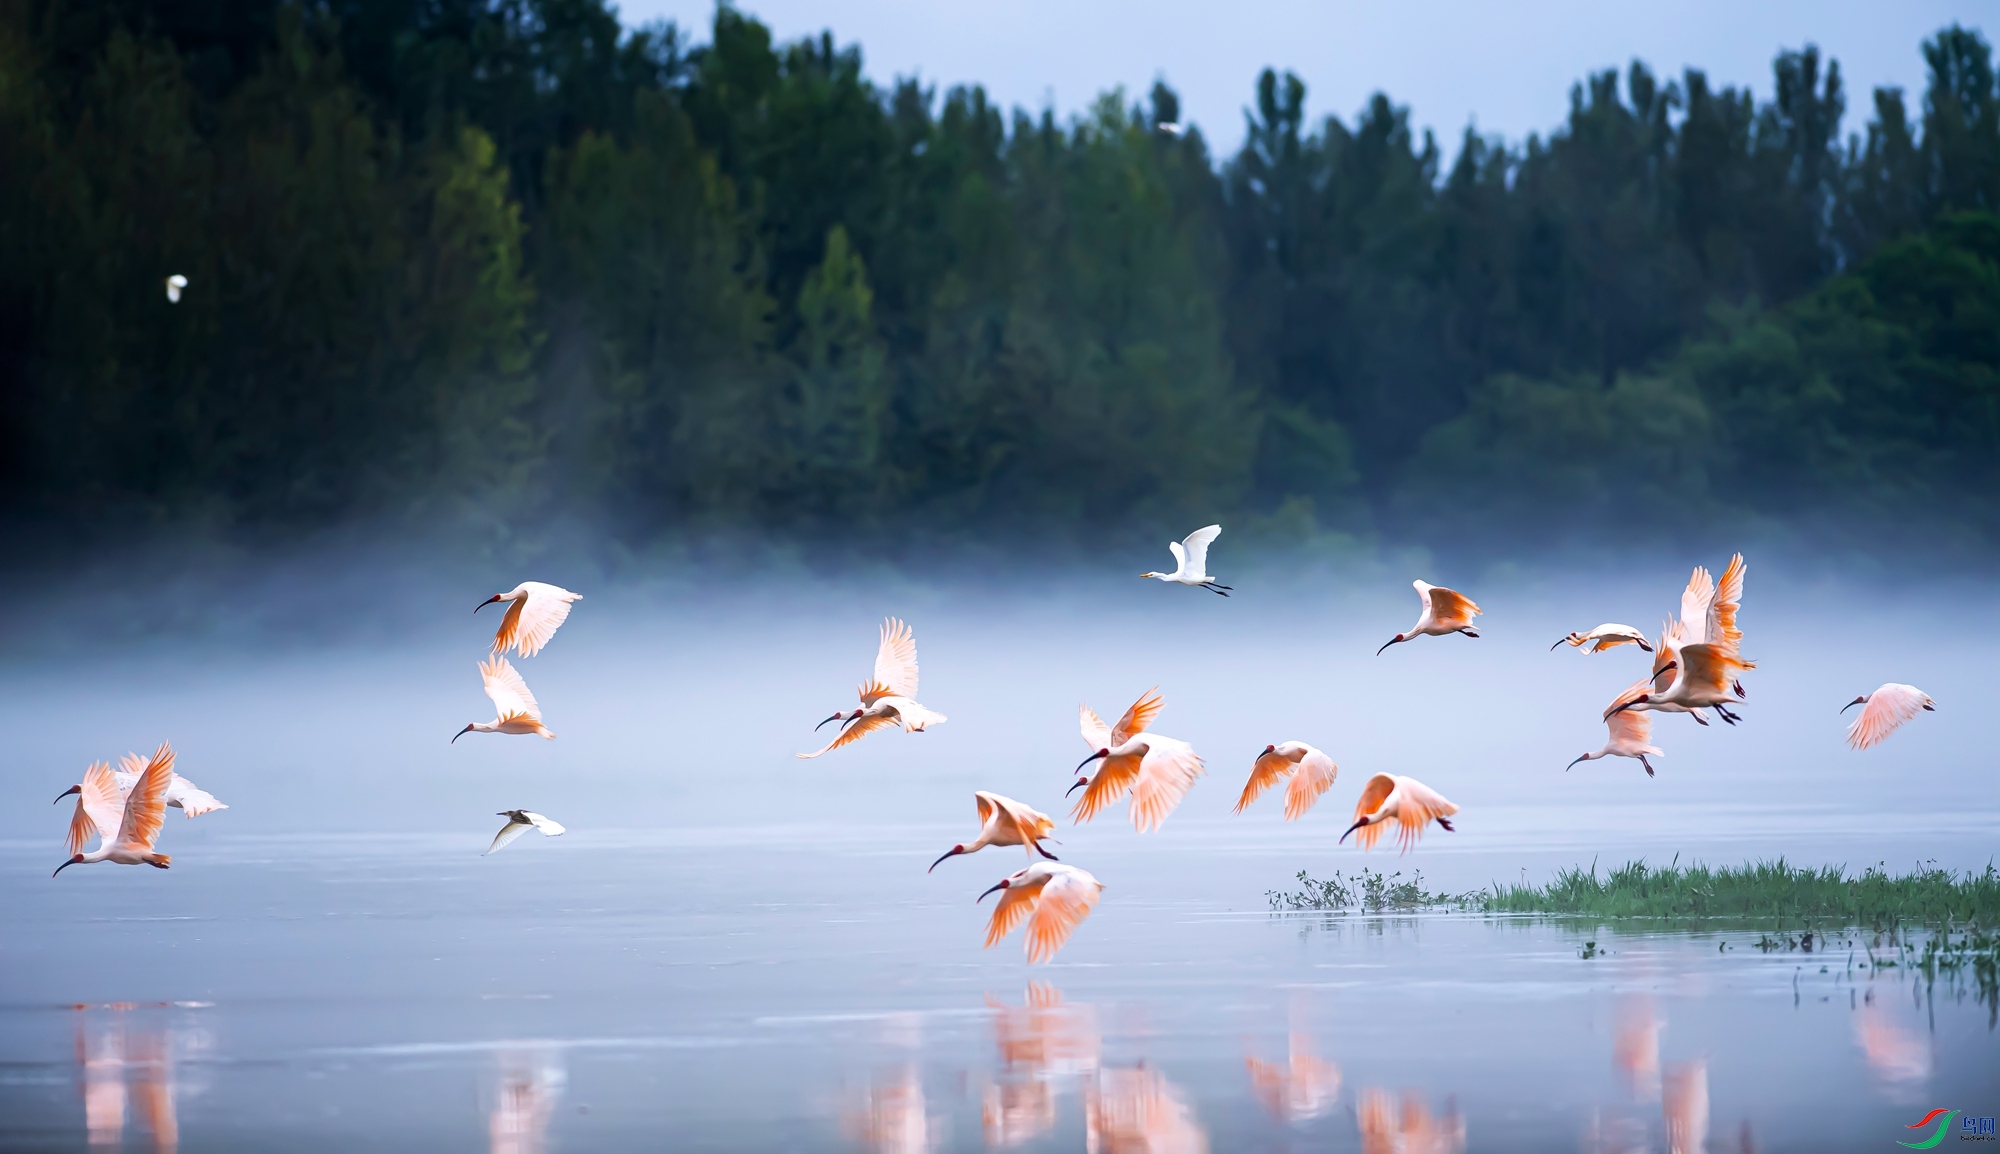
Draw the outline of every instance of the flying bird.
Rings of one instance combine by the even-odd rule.
[[[1377,773],[1365,784],[1355,809],[1355,821],[1341,837],[1343,842],[1349,833],[1355,834],[1358,845],[1365,850],[1371,849],[1382,834],[1382,825],[1393,819],[1398,825],[1398,839],[1404,854],[1419,840],[1429,822],[1434,821],[1449,833],[1455,829],[1448,818],[1460,808],[1429,787],[1411,777]]]
[[[1304,815],[1337,778],[1338,766],[1323,752],[1304,742],[1288,741],[1280,744],[1269,744],[1254,762],[1252,772],[1233,811],[1240,814],[1269,788],[1289,776],[1291,780],[1286,792],[1285,821],[1295,821]]]
[[[1008,876],[979,896],[979,901],[996,891],[1002,894],[990,920],[984,946],[990,948],[1026,919],[1028,923],[1023,943],[1029,965],[1048,961],[1061,948],[1074,929],[1092,912],[1104,886],[1086,871],[1061,863],[1037,862]]]
[[[1155,123],[1156,130],[1162,133],[1175,138],[1183,137],[1188,130],[1188,126],[1183,122],[1162,122]]]
[[[503,848],[532,828],[547,836],[559,836],[566,832],[564,826],[540,814],[522,809],[500,811],[495,815],[508,817],[509,821],[495,836],[487,851],[481,856],[487,856]]]
[[[170,855],[155,852],[153,847],[162,827],[166,793],[172,777],[173,754],[163,748],[163,752],[155,756],[124,799],[115,837],[101,841],[98,848],[88,853],[74,852],[51,876],[72,865],[111,861],[116,864],[135,865],[146,864],[162,869],[169,869]],[[99,763],[86,776],[86,788],[97,791],[100,805],[108,790],[116,789],[108,768]]]
[[[1847,741],[1856,750],[1867,749],[1879,743],[1920,711],[1934,711],[1934,701],[1917,688],[1903,683],[1886,683],[1870,693],[1857,698],[1842,709],[1842,713],[1855,705],[1864,705],[1863,711],[1853,722],[1848,730]]]
[[[1226,597],[1233,587],[1217,584],[1206,570],[1206,556],[1211,544],[1221,532],[1220,525],[1211,525],[1192,532],[1181,542],[1169,542],[1168,547],[1177,560],[1177,569],[1171,573],[1153,572],[1142,573],[1142,577],[1207,589]]]
[[[1054,822],[1045,815],[1011,798],[985,791],[975,791],[975,797],[982,830],[973,842],[956,844],[933,862],[931,869],[951,856],[974,853],[987,846],[1024,846],[1031,862],[1037,852],[1049,860],[1058,860],[1038,843],[1054,831]]]
[[[946,721],[946,717],[912,700],[918,689],[918,665],[913,633],[902,620],[891,617],[883,621],[872,680],[862,683],[857,690],[861,706],[848,713],[837,710],[814,729],[837,720],[845,724],[834,740],[817,751],[795,755],[803,759],[815,758],[884,727],[900,724],[905,732],[923,732],[928,726]]]
[[[1607,727],[1610,740],[1599,750],[1582,754],[1570,763],[1566,770],[1581,762],[1612,756],[1634,758],[1640,761],[1649,777],[1655,776],[1654,769],[1646,759],[1647,755],[1664,756],[1663,750],[1651,744],[1651,720],[1645,713],[1626,710],[1625,705],[1649,693],[1653,684],[1651,678],[1642,678],[1626,689],[1608,708],[1603,719]]]
[[[1131,791],[1130,816],[1135,829],[1144,833],[1158,828],[1206,769],[1188,743],[1145,731],[1162,706],[1163,700],[1154,688],[1128,708],[1115,728],[1108,728],[1088,705],[1079,705],[1079,722],[1083,739],[1093,751],[1076,769],[1080,776],[1069,792],[1085,788],[1070,815],[1076,823],[1088,822],[1096,813]],[[1092,775],[1082,775],[1083,767],[1100,758],[1104,762]]]
[[[1472,619],[1482,613],[1479,607],[1468,598],[1453,590],[1417,580],[1412,583],[1420,599],[1421,611],[1417,623],[1407,632],[1397,634],[1378,650],[1378,655],[1391,645],[1426,635],[1441,636],[1457,632],[1476,639],[1479,635],[1472,627]]]
[[[1642,631],[1632,626],[1616,623],[1604,623],[1584,633],[1572,632],[1551,646],[1551,652],[1555,647],[1566,643],[1575,648],[1594,643],[1588,652],[1596,653],[1628,643],[1636,644],[1646,652],[1653,652],[1653,646],[1648,641]]]
[[[116,829],[120,821],[125,798],[150,762],[134,753],[129,753],[121,759],[122,770],[113,770],[99,762],[86,771],[85,782],[72,786],[57,798],[56,802],[74,794],[78,799],[71,821],[67,844],[69,853],[78,853],[94,837],[100,837]],[[169,807],[182,809],[187,819],[229,807],[175,772],[168,785],[165,804]],[[171,765],[175,756],[169,743],[162,743],[153,758],[165,757]],[[90,784],[94,773],[100,777],[96,784]]]
[[[495,635],[492,652],[501,655],[511,647],[523,658],[531,657],[548,644],[553,635],[566,619],[574,602],[582,599],[582,595],[547,583],[527,581],[504,593],[498,593],[475,607],[475,613],[494,602],[510,602]]]
[[[183,290],[188,286],[188,280],[184,275],[174,274],[165,278],[165,288],[166,296],[170,303],[179,303]]]
[[[471,722],[452,739],[453,743],[467,732],[498,733],[514,735],[537,734],[546,739],[554,739],[556,735],[543,724],[541,711],[535,698],[518,673],[503,656],[496,656],[492,660],[479,662],[485,694],[495,703],[496,719],[492,722]]]

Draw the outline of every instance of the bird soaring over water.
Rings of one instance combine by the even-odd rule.
[[[1351,832],[1364,850],[1372,849],[1382,833],[1384,823],[1393,820],[1398,824],[1398,840],[1405,854],[1420,838],[1429,822],[1434,821],[1449,833],[1455,830],[1448,818],[1460,809],[1434,790],[1413,778],[1400,775],[1376,774],[1365,784],[1355,809],[1355,821],[1341,837],[1342,842]]]
[[[56,870],[55,875],[71,865],[111,861],[116,864],[153,866],[162,869],[169,868],[170,856],[154,851],[154,844],[162,828],[166,793],[172,778],[173,755],[163,747],[163,753],[156,755],[124,798],[115,836],[101,841],[97,849],[88,853],[76,852]],[[98,792],[97,804],[101,804],[106,794],[116,788],[108,768],[99,763],[86,774],[85,790]]]
[[[1864,709],[1851,724],[1847,736],[1848,743],[1857,750],[1864,750],[1878,744],[1903,724],[1922,711],[1934,711],[1934,702],[1917,687],[1900,683],[1886,683],[1870,693],[1859,697],[1842,708],[1842,713],[1856,705],[1863,705]]]
[[[1738,675],[1757,666],[1740,655],[1742,632],[1736,622],[1748,568],[1740,553],[1733,556],[1719,581],[1713,580],[1704,568],[1696,567],[1683,594],[1680,618],[1666,625],[1654,654],[1652,685],[1648,692],[1614,704],[1605,715],[1620,710],[1690,712],[1705,724],[1698,711],[1710,707],[1730,725],[1741,719],[1731,709],[1734,700],[1746,697]]]
[[[55,800],[74,795],[78,798],[71,822],[67,845],[68,853],[78,853],[94,837],[107,836],[116,830],[120,822],[125,798],[151,761],[132,752],[121,758],[122,770],[111,770],[100,762],[87,769],[85,783],[73,785]],[[166,793],[165,806],[183,809],[185,817],[192,818],[229,807],[178,774],[173,772]],[[153,759],[165,757],[171,767],[175,756],[169,743],[162,743]],[[102,770],[100,784],[88,786],[92,773]]]
[[[566,832],[564,826],[535,812],[519,809],[507,811],[499,811],[497,815],[509,818],[508,823],[497,833],[489,847],[481,856],[487,856],[503,848],[532,828],[547,836],[559,836]]]
[[[1186,742],[1145,731],[1164,703],[1155,688],[1129,707],[1115,728],[1107,727],[1088,705],[1079,705],[1079,724],[1084,741],[1094,751],[1078,767],[1079,779],[1069,790],[1086,789],[1071,813],[1076,823],[1086,822],[1129,790],[1131,794],[1130,815],[1134,826],[1140,833],[1157,829],[1184,797],[1196,779],[1205,772],[1202,760]],[[1092,775],[1082,776],[1083,767],[1100,758],[1104,762]]]
[[[1628,643],[1635,644],[1648,653],[1653,652],[1653,647],[1640,630],[1633,626],[1607,622],[1583,633],[1572,632],[1551,646],[1551,650],[1566,643],[1575,649],[1589,644],[1593,646],[1587,652],[1597,653]]]
[[[1338,767],[1327,754],[1304,742],[1288,741],[1280,744],[1269,744],[1254,762],[1253,769],[1233,812],[1240,813],[1272,786],[1287,777],[1291,779],[1286,792],[1285,821],[1295,821],[1304,815],[1337,778]]]
[[[479,663],[485,693],[495,703],[496,719],[492,722],[472,722],[456,734],[451,742],[468,732],[495,733],[514,735],[537,734],[545,739],[554,739],[556,735],[544,725],[538,703],[518,673],[504,657],[498,656]]]
[[[1468,598],[1451,589],[1416,580],[1413,585],[1420,599],[1421,611],[1417,623],[1408,631],[1396,634],[1378,650],[1378,655],[1391,645],[1427,635],[1439,636],[1458,632],[1475,639],[1480,635],[1471,627],[1472,619],[1482,613],[1479,607]]]
[[[1024,846],[1031,862],[1037,853],[1050,860],[1058,860],[1038,843],[1054,831],[1055,825],[1050,818],[1018,801],[988,791],[975,791],[978,814],[982,827],[978,837],[971,842],[956,844],[933,863],[931,870],[950,856],[974,853],[987,846]]]
[[[1153,572],[1142,573],[1142,577],[1207,589],[1227,598],[1232,587],[1217,584],[1206,572],[1206,560],[1208,549],[1221,531],[1220,525],[1210,525],[1194,531],[1181,542],[1169,542],[1168,547],[1177,560],[1177,569],[1171,573]]]
[[[1029,922],[1023,940],[1029,965],[1047,961],[1061,948],[1076,926],[1092,912],[1104,886],[1086,871],[1061,863],[1037,862],[1014,873],[982,893],[978,900],[997,891],[1002,895],[990,919],[984,946],[991,948],[1025,919]]]
[[[510,602],[496,633],[492,650],[493,654],[503,654],[511,647],[523,658],[531,657],[548,644],[553,635],[566,619],[574,602],[582,599],[582,595],[547,583],[527,581],[506,592],[496,594],[475,607],[475,612],[494,602]]]
[[[1578,763],[1610,756],[1634,758],[1640,761],[1649,777],[1655,776],[1654,769],[1646,759],[1647,755],[1664,756],[1662,749],[1651,745],[1651,720],[1646,714],[1622,709],[1622,705],[1649,693],[1653,684],[1651,678],[1642,678],[1626,689],[1607,709],[1604,719],[1609,735],[1607,743],[1599,750],[1585,753],[1573,760],[1566,769]]]
[[[857,690],[861,706],[850,712],[836,711],[814,728],[838,720],[845,724],[834,740],[817,751],[795,755],[803,759],[815,758],[884,727],[900,724],[905,732],[921,732],[929,726],[947,721],[946,716],[928,709],[912,699],[918,690],[918,665],[913,633],[902,620],[891,617],[883,621],[872,680],[862,683]]]

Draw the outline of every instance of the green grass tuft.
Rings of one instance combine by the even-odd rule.
[[[1718,917],[1772,919],[1787,923],[1849,926],[1911,924],[2000,926],[2000,875],[1990,863],[1981,874],[1932,868],[1894,876],[1878,865],[1851,876],[1844,867],[1797,868],[1781,858],[1733,867],[1652,867],[1638,860],[1600,876],[1596,867],[1563,869],[1548,885],[1497,884],[1466,905],[1487,912],[1539,913],[1601,917],[1710,918]]]

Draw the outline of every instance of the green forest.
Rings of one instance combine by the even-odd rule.
[[[1808,44],[1775,58],[1769,84],[1751,91],[1630,67],[1581,77],[1546,137],[1433,139],[1386,93],[1354,114],[1307,120],[1305,86],[1288,72],[1245,78],[1246,123],[1174,133],[1176,94],[1110,91],[1076,114],[996,108],[983,91],[869,77],[860,48],[824,35],[790,44],[727,4],[707,30],[623,27],[604,0],[0,0],[0,516],[34,525],[189,518],[266,533],[382,516],[493,524],[583,516],[634,542],[723,528],[798,534],[1155,533],[1224,518],[1279,531],[1403,539],[1615,539],[1733,521],[1898,527],[1933,519],[1976,543],[2000,540],[2000,95],[1982,32],[1952,25],[1925,41],[1926,91],[1850,96],[1837,65]]]

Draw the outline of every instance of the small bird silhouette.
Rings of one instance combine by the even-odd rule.
[[[535,812],[522,809],[499,811],[497,815],[508,817],[509,821],[495,836],[487,851],[481,856],[487,856],[503,848],[521,836],[530,829],[536,829],[546,836],[559,836],[566,832],[564,826]]]
[[[541,711],[535,697],[505,657],[496,656],[492,660],[479,662],[485,694],[495,703],[496,719],[492,722],[471,722],[452,739],[453,743],[467,732],[500,733],[514,735],[537,734],[546,739],[554,739],[556,735],[543,724]]]
[[[1050,860],[1059,860],[1038,844],[1056,828],[1050,818],[1018,801],[988,791],[975,791],[975,797],[982,828],[975,841],[955,845],[934,861],[931,870],[951,856],[974,853],[987,846],[1024,846],[1031,862],[1037,853]]]
[[[1934,702],[1917,687],[1901,683],[1886,683],[1872,692],[1858,697],[1841,710],[1863,704],[1864,708],[1848,729],[1847,741],[1855,750],[1864,750],[1880,742],[1921,711],[1934,711]]]
[[[1169,542],[1168,547],[1177,560],[1177,569],[1171,573],[1153,572],[1142,573],[1142,577],[1207,589],[1227,598],[1233,587],[1217,584],[1206,570],[1206,556],[1211,544],[1221,532],[1220,525],[1210,525],[1194,531],[1181,542]]]
[[[902,620],[891,617],[882,622],[873,679],[860,685],[857,692],[862,706],[848,713],[837,710],[814,729],[837,720],[845,724],[836,738],[816,752],[795,754],[802,759],[816,758],[879,729],[900,723],[905,732],[918,732],[948,719],[914,701],[919,682],[917,657],[913,633]]]
[[[1628,643],[1635,644],[1648,653],[1654,651],[1643,632],[1632,626],[1616,623],[1604,623],[1584,633],[1571,632],[1551,646],[1551,650],[1566,643],[1575,648],[1594,643],[1588,652],[1597,653]]]
[[[547,583],[527,581],[504,593],[497,593],[474,608],[476,613],[486,605],[498,602],[511,602],[494,637],[492,653],[501,654],[511,647],[523,658],[531,657],[546,645],[569,614],[573,603],[582,599],[582,595]]]
[[[189,283],[185,276],[178,274],[173,274],[165,278],[165,290],[166,296],[170,303],[179,303],[182,293]]]
[[[1337,778],[1338,767],[1329,756],[1309,744],[1294,741],[1268,745],[1255,761],[1251,774],[1233,811],[1240,814],[1258,797],[1277,782],[1290,776],[1291,781],[1286,794],[1285,821],[1295,821],[1304,815]]]
[[[1416,580],[1413,585],[1420,599],[1421,611],[1417,623],[1408,631],[1396,634],[1378,650],[1378,656],[1391,645],[1427,635],[1436,636],[1458,633],[1475,638],[1480,635],[1471,627],[1472,619],[1482,613],[1479,607],[1468,598],[1451,589]]]
[[[1047,961],[1061,948],[1076,926],[1091,913],[1104,887],[1089,873],[1073,866],[1047,862],[1037,862],[1014,873],[982,893],[978,900],[997,891],[1003,894],[990,919],[984,946],[991,948],[1025,919],[1029,922],[1023,941],[1029,965]]]
[[[1355,821],[1341,837],[1343,842],[1349,833],[1355,834],[1357,842],[1364,850],[1371,849],[1382,834],[1382,824],[1393,819],[1398,825],[1398,840],[1405,854],[1419,840],[1429,822],[1434,821],[1449,833],[1455,830],[1448,817],[1457,813],[1459,807],[1416,779],[1402,775],[1376,774],[1365,784],[1355,810]]]

